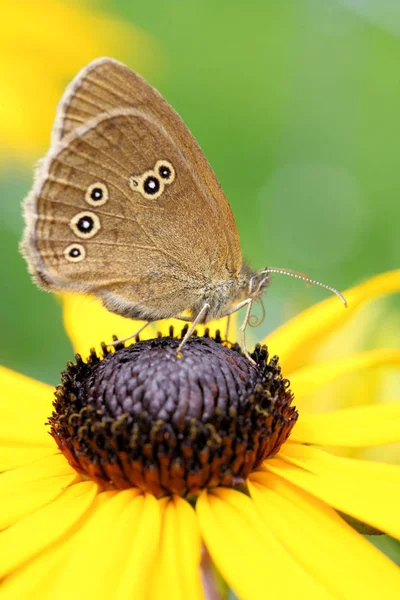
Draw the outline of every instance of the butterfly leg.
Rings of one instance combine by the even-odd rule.
[[[234,306],[227,314],[228,317],[235,312],[246,306],[247,306],[245,317],[241,326],[240,325],[241,337],[241,341],[242,351],[245,356],[252,364],[256,364],[254,360],[251,357],[247,350],[246,345],[246,341],[245,336],[247,325],[248,325],[251,311],[253,300],[251,297]]]
[[[245,335],[247,326],[249,321],[251,309],[252,307],[252,300],[250,299],[248,303],[247,309],[246,312],[245,317],[241,326],[240,327],[241,335],[242,351],[243,353],[250,362],[255,365],[256,364],[254,360],[252,359],[247,350],[246,345]]]
[[[191,336],[194,330],[197,326],[202,320],[211,306],[207,303],[203,305],[203,306],[190,327],[189,328],[176,351],[177,356],[180,357],[181,351],[184,346],[188,340]]]
[[[115,346],[121,343],[125,342],[129,340],[137,337],[150,323],[150,321],[144,323],[135,333],[125,338],[116,340],[106,345],[109,346]]]

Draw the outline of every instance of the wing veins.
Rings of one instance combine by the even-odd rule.
[[[134,223],[140,226],[139,222],[132,218],[126,216],[100,211],[97,207],[93,207],[88,205],[83,206],[85,207],[75,207],[78,209],[84,211],[86,207],[86,209],[90,211],[94,209],[95,214],[98,215],[109,217],[126,221]],[[69,208],[74,207],[76,206],[68,202],[65,202],[61,200],[50,198],[42,194],[40,197],[48,202],[65,206]],[[39,220],[45,217],[39,216]],[[161,209],[164,211],[166,209]]]

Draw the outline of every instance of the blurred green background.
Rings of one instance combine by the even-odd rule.
[[[63,330],[59,305],[52,296],[33,287],[17,248],[23,227],[20,204],[31,186],[34,163],[46,152],[57,100],[66,84],[84,64],[98,55],[111,55],[122,60],[154,84],[181,115],[198,140],[221,181],[233,209],[241,237],[244,256],[255,267],[271,265],[301,270],[342,290],[374,274],[399,266],[400,178],[400,76],[400,3],[383,0],[364,2],[360,0],[270,0],[217,2],[213,0],[154,2],[111,1],[85,2],[42,0],[34,3],[22,0],[12,6],[1,5],[0,68],[3,100],[0,111],[1,156],[0,161],[2,294],[0,298],[2,321],[1,363],[44,381],[56,382],[60,370],[73,352]],[[267,295],[267,322],[253,334],[258,337],[309,305],[327,296],[326,292],[277,275]]]

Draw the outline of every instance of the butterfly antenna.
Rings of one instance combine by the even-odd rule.
[[[304,273],[288,269],[278,268],[272,267],[268,267],[259,271],[260,274],[266,274],[275,273],[290,276],[295,278],[300,279],[310,284],[319,286],[326,289],[330,291],[339,297],[347,309],[347,302],[343,295],[336,289],[330,286],[320,282],[312,279]]]

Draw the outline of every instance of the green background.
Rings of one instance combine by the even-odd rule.
[[[301,270],[341,290],[379,272],[399,265],[400,179],[400,11],[393,2],[299,0],[240,2],[190,1],[154,2],[148,3],[126,1],[94,3],[98,9],[133,23],[154,38],[161,64],[148,66],[149,72],[143,72],[177,110],[197,138],[220,179],[234,211],[246,259],[255,267],[271,265]],[[54,383],[72,350],[62,328],[59,306],[51,296],[33,287],[17,248],[22,229],[20,202],[31,186],[32,166],[10,159],[0,171],[2,291],[0,298],[2,321],[1,363],[40,379]],[[317,288],[307,289],[303,283],[276,276],[266,298],[267,320],[254,334],[259,337],[307,306],[326,297],[325,291]],[[134,56],[128,65],[135,69]]]

